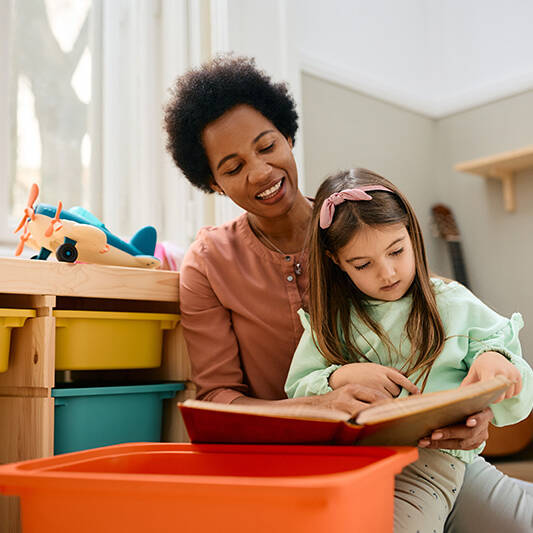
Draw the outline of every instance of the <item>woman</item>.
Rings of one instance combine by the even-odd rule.
[[[284,84],[275,84],[247,58],[222,56],[179,78],[165,112],[165,125],[168,136],[168,150],[189,181],[206,192],[226,195],[246,211],[242,216],[221,226],[202,229],[184,258],[180,279],[180,304],[184,331],[199,399],[229,403],[314,403],[354,413],[368,403],[400,393],[401,379],[393,375],[378,388],[369,388],[363,383],[351,383],[322,396],[286,400],[283,388],[289,365],[302,331],[296,310],[307,305],[307,255],[303,247],[313,204],[299,192],[297,170],[292,150],[298,125],[295,105]],[[446,527],[447,532],[497,531],[492,526],[503,523],[507,533],[531,530],[532,513],[521,505],[522,489],[481,458],[467,468],[464,484]],[[423,448],[474,449],[486,439],[492,412],[488,409],[469,418],[465,425],[442,428],[420,443]]]

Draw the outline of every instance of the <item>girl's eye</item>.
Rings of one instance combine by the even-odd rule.
[[[354,265],[354,268],[357,270],[362,270],[367,267],[370,263],[368,262],[364,264],[359,266]]]
[[[391,251],[391,255],[396,256],[400,255],[404,250],[403,246],[402,248],[399,249],[392,252]]]
[[[236,167],[231,170],[226,171],[226,174],[230,175],[234,175],[238,173],[242,167],[242,165],[240,164],[236,166]]]
[[[271,144],[259,150],[260,153],[264,153],[269,151],[273,148],[275,143],[273,141]]]

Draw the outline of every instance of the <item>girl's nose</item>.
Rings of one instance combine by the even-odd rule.
[[[380,271],[380,276],[384,282],[388,282],[392,281],[396,273],[396,270],[393,264],[387,262],[383,264],[382,265]]]

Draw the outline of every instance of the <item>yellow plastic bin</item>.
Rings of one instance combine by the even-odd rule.
[[[55,310],[53,314],[56,319],[56,370],[85,370],[151,368],[158,367],[161,363],[163,330],[174,328],[179,319],[178,314],[86,311]]]
[[[0,308],[0,373],[8,371],[11,334],[11,329],[14,328],[23,326],[27,318],[32,318],[36,316],[36,310],[20,309]]]

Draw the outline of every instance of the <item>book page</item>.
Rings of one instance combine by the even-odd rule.
[[[205,401],[193,400],[188,399],[180,405],[199,409],[203,409],[213,411],[238,413],[280,417],[281,418],[292,418],[318,420],[341,421],[349,420],[350,416],[344,412],[332,409],[300,404],[292,405],[276,405],[273,401],[271,405],[251,404],[247,405],[235,404],[224,404]]]
[[[487,405],[497,399],[512,383],[504,376],[497,376],[492,379],[445,391],[433,392],[380,402],[361,412],[355,419],[355,424],[366,425],[404,417],[413,414],[432,410],[440,406],[459,404],[480,396],[487,395]]]

